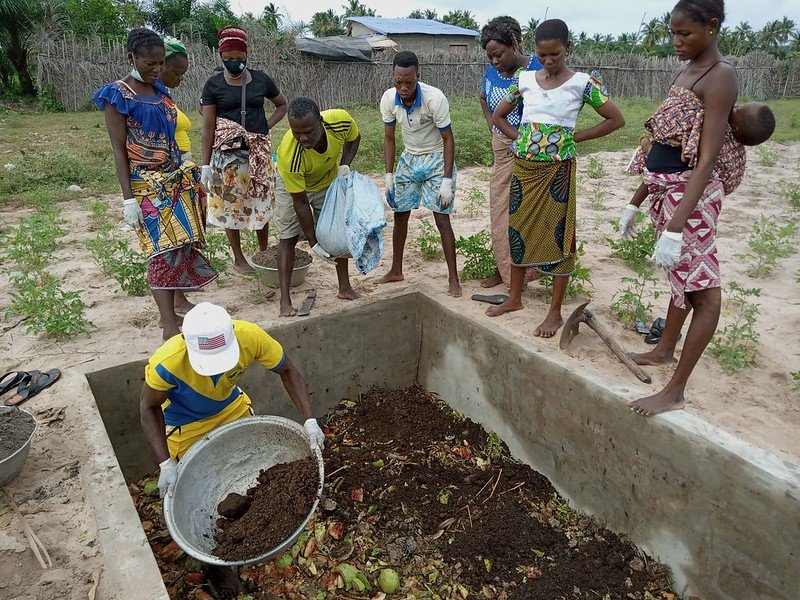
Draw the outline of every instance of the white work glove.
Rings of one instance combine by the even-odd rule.
[[[323,260],[327,262],[334,263],[335,261],[328,252],[317,243],[311,249],[313,253]]]
[[[144,225],[144,220],[142,211],[138,201],[134,198],[128,198],[124,200],[123,207],[123,217],[126,223],[135,229]]]
[[[310,444],[312,451],[318,446],[321,452],[324,448],[325,435],[314,418],[304,421],[304,427],[309,438]]]
[[[387,203],[391,208],[396,209],[397,207],[395,200],[395,180],[394,173],[386,173],[385,177],[385,181],[386,197]]]
[[[342,176],[347,177],[350,175],[351,171],[349,165],[348,165],[343,164],[338,167],[337,172],[337,176]]]
[[[621,240],[626,241],[632,240],[636,237],[635,230],[636,217],[639,212],[639,207],[629,204],[624,209],[619,221],[618,232]]]
[[[177,476],[177,463],[172,457],[160,463],[160,473],[158,481],[158,486],[160,497],[164,498],[171,486],[175,483]]]
[[[210,165],[201,165],[201,183],[207,190],[211,190],[210,189],[212,178],[212,169]]]
[[[452,180],[451,178],[443,178],[441,186],[438,195],[440,202],[440,209],[447,209],[453,201]]]
[[[677,265],[680,261],[683,242],[681,232],[671,232],[665,230],[659,238],[656,244],[653,259],[657,265],[669,269]]]

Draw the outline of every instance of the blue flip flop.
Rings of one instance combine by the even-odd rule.
[[[27,372],[31,376],[23,380],[19,385],[17,389],[17,393],[5,400],[3,405],[11,407],[19,405],[53,384],[60,378],[62,372],[58,369],[52,369],[46,372],[38,371]]]

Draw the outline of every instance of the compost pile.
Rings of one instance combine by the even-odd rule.
[[[277,246],[273,246],[263,251],[258,251],[253,255],[251,260],[255,265],[268,268],[277,269]],[[304,267],[312,262],[311,255],[306,251],[299,249],[295,249],[295,255],[294,268]]]
[[[653,600],[674,600],[668,569],[638,552],[634,546],[567,505],[546,478],[512,459],[506,446],[494,435],[450,409],[447,405],[417,386],[399,390],[372,389],[356,402],[345,400],[320,421],[327,436],[325,453],[326,486],[316,517],[289,551],[269,563],[239,568],[239,574],[250,597],[256,599],[412,598],[526,600],[567,598]],[[147,482],[130,487],[171,597],[206,599],[209,590],[196,562],[182,554],[164,534],[159,499],[145,493]]]
[[[319,476],[316,463],[312,457],[287,463],[276,465],[260,472],[256,485],[248,490],[246,496],[235,493],[229,494],[218,506],[218,512],[222,517],[216,522],[220,530],[214,537],[217,545],[212,554],[228,561],[244,560],[264,554],[284,541],[301,525],[311,510],[316,496]]]
[[[4,460],[16,452],[23,446],[30,436],[35,427],[34,419],[28,414],[17,409],[0,411],[0,460]]]

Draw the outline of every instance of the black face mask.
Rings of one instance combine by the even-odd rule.
[[[242,73],[245,68],[246,60],[228,60],[226,61],[222,61],[225,68],[230,74],[234,76],[238,76]]]

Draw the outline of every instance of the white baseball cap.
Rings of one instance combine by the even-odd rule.
[[[184,318],[182,329],[183,336],[186,342],[189,361],[193,369],[199,374],[209,376],[225,373],[237,365],[240,354],[240,349],[234,331],[231,317],[225,309],[221,307],[208,302],[202,302],[187,312]]]

